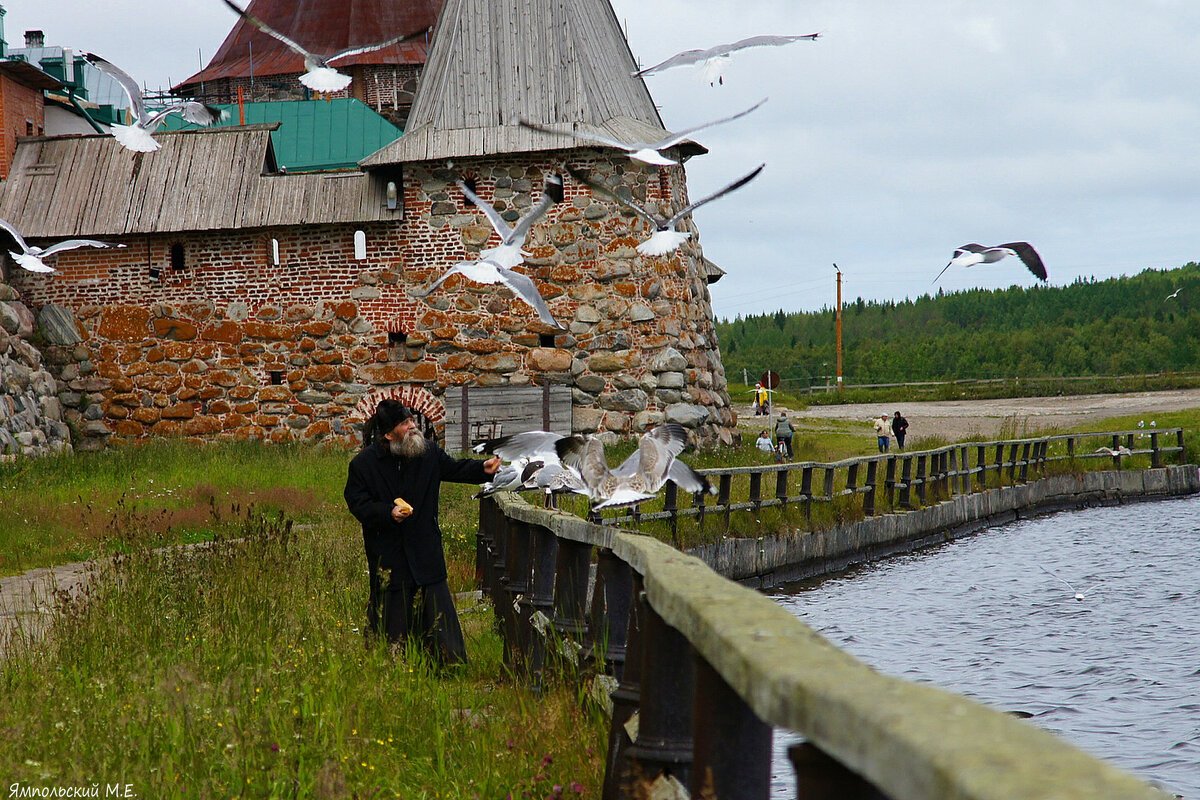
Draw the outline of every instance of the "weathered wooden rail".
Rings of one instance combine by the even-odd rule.
[[[1183,453],[1183,428],[1069,434],[1014,440],[962,443],[925,451],[904,451],[847,459],[831,463],[803,462],[698,470],[718,488],[716,496],[695,495],[688,506],[681,505],[675,484],[666,485],[662,510],[643,513],[636,508],[593,517],[591,521],[612,524],[667,519],[674,532],[681,518],[694,516],[702,527],[713,516],[723,517],[727,526],[733,512],[797,504],[810,516],[814,504],[830,503],[839,498],[852,498],[864,516],[872,516],[884,507],[905,511],[935,501],[1005,483],[1026,483],[1031,473],[1044,474],[1047,465],[1056,462],[1081,463],[1102,458],[1119,470],[1131,458],[1148,455],[1151,468],[1163,466],[1165,456]],[[1131,453],[1117,456],[1094,451],[1101,446],[1127,448]]]
[[[564,511],[533,507],[514,494],[481,499],[477,562],[481,585],[492,600],[504,642],[505,663],[537,687],[546,671],[570,661],[616,678],[603,797],[609,800],[648,796],[650,784],[677,781],[696,798],[768,798],[773,728],[799,732],[804,742],[790,748],[799,798],[925,800],[948,798],[967,800],[1165,800],[1169,796],[1029,724],[951,693],[881,675],[832,645],[776,603],[712,571],[706,564],[655,539],[583,520]],[[1080,459],[1079,442],[1090,435],[1128,442],[1137,431],[965,445],[1000,454],[970,466],[958,448],[838,462],[848,473],[853,461],[879,479],[879,464],[897,458],[896,490],[952,480],[965,492],[988,471],[1007,471],[1015,477],[1049,460],[1053,439]],[[837,489],[824,480],[824,497],[843,491],[865,496],[866,481]],[[1147,450],[1154,460],[1183,446],[1180,432],[1175,446]],[[806,465],[770,465],[759,472],[806,469]]]

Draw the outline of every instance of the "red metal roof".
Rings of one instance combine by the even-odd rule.
[[[436,22],[443,0],[251,0],[247,11],[316,54],[328,55],[356,46],[383,41],[401,35],[409,35],[431,28]],[[234,27],[206,68],[178,85],[185,86],[225,78],[247,77],[251,75],[251,51],[253,55],[253,75],[258,76],[299,74],[304,72],[303,58],[281,43],[241,18],[237,18]],[[359,64],[423,64],[426,59],[429,37],[419,37],[409,41],[335,62],[337,68]]]

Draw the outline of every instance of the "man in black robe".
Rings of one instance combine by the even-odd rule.
[[[466,662],[465,645],[448,586],[442,536],[437,519],[440,482],[483,483],[500,468],[498,457],[483,461],[451,458],[437,444],[424,438],[410,410],[396,400],[384,399],[364,428],[363,448],[350,462],[344,497],[350,512],[361,522],[369,574],[367,633],[384,633],[391,644],[398,644],[413,636],[427,649],[436,663],[449,664]],[[411,509],[396,501],[401,498]]]

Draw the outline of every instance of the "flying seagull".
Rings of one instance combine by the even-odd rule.
[[[101,57],[88,52],[84,57],[91,64],[118,81],[129,98],[135,119],[133,124],[129,126],[115,124],[111,126],[112,134],[123,147],[135,152],[154,152],[162,146],[153,139],[152,135],[168,114],[179,113],[186,121],[203,126],[208,126],[225,117],[225,112],[196,101],[179,100],[152,114],[145,109],[141,92],[135,80],[122,70]]]
[[[573,137],[579,140],[613,147],[627,152],[631,158],[656,166],[665,166],[679,163],[663,155],[661,151],[668,149],[682,142],[692,133],[737,119],[750,113],[766,102],[766,97],[753,106],[734,115],[683,130],[655,142],[644,142],[626,143],[603,135],[579,131],[571,131],[559,130],[522,119],[518,120],[521,126],[549,134]]]
[[[383,42],[353,47],[328,56],[317,55],[244,10],[230,0],[224,0],[225,4],[247,21],[268,35],[276,39],[304,58],[306,72],[298,78],[303,85],[314,91],[328,93],[344,90],[351,82],[351,77],[338,72],[328,64],[338,60],[383,48],[423,34],[424,30],[411,34],[398,36]]]
[[[104,248],[116,247],[123,248],[125,244],[115,244],[89,239],[73,239],[61,241],[46,248],[28,245],[19,232],[7,221],[0,219],[0,228],[9,233],[22,252],[18,253],[10,251],[10,255],[17,264],[28,271],[40,273],[54,273],[55,269],[44,263],[45,259],[62,252],[83,247]]]
[[[624,198],[582,173],[567,167],[567,171],[578,181],[586,185],[594,191],[611,198],[624,205],[649,222],[655,227],[655,232],[646,240],[637,246],[637,250],[646,256],[657,256],[672,252],[691,236],[690,232],[676,230],[676,225],[686,216],[701,206],[740,188],[756,178],[766,165],[762,164],[751,172],[712,194],[688,205],[668,219],[652,214],[644,208],[631,200]]]
[[[610,470],[605,459],[603,443],[596,437],[578,435],[562,439],[556,445],[562,464],[577,473],[580,485],[577,490],[591,499],[593,510],[635,504],[654,497],[668,479],[689,492],[715,491],[705,478],[677,459],[687,443],[687,431],[678,423],[666,423],[649,430],[640,437],[637,450],[615,470]]]
[[[801,40],[816,41],[820,33],[805,35],[762,35],[743,39],[733,43],[720,45],[705,50],[695,49],[683,51],[651,67],[633,72],[632,77],[640,77],[657,73],[676,67],[700,64],[704,77],[711,85],[718,83],[723,84],[723,73],[731,59],[731,54],[736,51],[747,48],[763,46],[781,46]]]
[[[1083,592],[1078,590],[1070,583],[1053,572],[1039,565],[1040,569],[1066,585],[1072,592],[1075,600],[1080,601],[1084,600],[1087,594],[1089,594],[1101,584],[1098,583]]]
[[[966,244],[955,250],[952,259],[935,278],[934,283],[951,266],[969,267],[981,263],[994,263],[1010,255],[1017,256],[1038,279],[1046,281],[1049,276],[1039,255],[1028,242],[1012,242],[992,247],[985,246],[977,243]]]
[[[563,181],[560,175],[552,175],[547,178],[541,200],[522,217],[515,226],[510,227],[492,205],[481,200],[462,179],[456,182],[466,198],[483,212],[502,241],[499,246],[483,250],[479,254],[480,260],[492,261],[502,267],[509,269],[521,264],[527,254],[521,249],[527,235],[533,224],[544,215],[551,206],[563,200]]]
[[[538,430],[533,430],[488,440],[473,447],[474,452],[499,456],[504,463],[491,482],[483,484],[482,489],[475,497],[485,497],[500,491],[519,491],[541,488],[539,476],[544,469],[559,466],[559,459],[555,446],[557,442],[565,437],[561,434]]]
[[[1182,290],[1183,287],[1178,288],[1172,293],[1165,298],[1167,300],[1172,299],[1177,297]]]

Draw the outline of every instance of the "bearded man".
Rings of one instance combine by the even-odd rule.
[[[440,482],[482,483],[498,471],[501,459],[494,457],[485,461],[451,458],[435,442],[425,439],[411,411],[396,400],[384,399],[363,429],[363,448],[350,462],[344,495],[349,511],[361,522],[369,577],[367,634],[380,633],[394,646],[414,637],[438,664],[464,663],[466,659],[465,644],[448,586],[442,535],[438,522]]]

